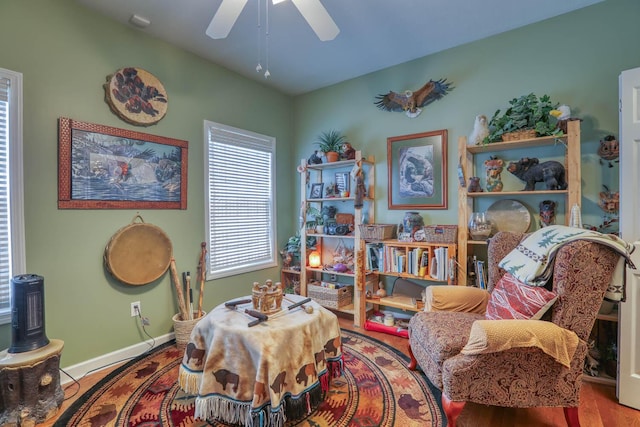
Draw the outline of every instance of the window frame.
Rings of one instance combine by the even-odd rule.
[[[24,216],[24,188],[23,179],[24,175],[23,152],[23,78],[22,73],[0,68],[0,78],[6,78],[10,85],[8,108],[9,118],[7,122],[8,128],[8,148],[9,154],[8,158],[9,194],[9,236],[10,242],[9,283],[0,283],[1,288],[7,286],[10,293],[11,287],[10,279],[16,275],[26,273],[26,258]],[[11,322],[11,302],[8,308],[0,308],[0,324],[5,324]]]
[[[278,266],[276,235],[276,204],[275,200],[276,178],[276,138],[212,121],[204,120],[204,174],[205,206],[205,221],[206,239],[208,247],[208,253],[206,281],[272,268]],[[228,136],[234,134],[238,136],[236,141],[227,140],[226,145],[235,143],[245,149],[252,149],[251,145],[255,147],[256,151],[264,152],[270,154],[270,192],[268,205],[270,214],[268,232],[270,242],[263,242],[269,246],[268,258],[256,261],[252,261],[222,269],[215,269],[213,261],[216,256],[216,246],[211,230],[213,205],[210,199],[211,191],[211,181],[210,158],[212,154],[212,145],[216,143],[212,139],[216,131]],[[245,249],[249,245],[239,237],[237,246]]]

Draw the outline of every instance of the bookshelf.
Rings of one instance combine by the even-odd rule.
[[[457,244],[453,243],[409,242],[400,241],[395,240],[371,241],[364,242],[364,250],[365,268],[368,274],[376,274],[382,276],[400,277],[409,280],[425,281],[430,283],[449,284],[456,284],[456,264]],[[374,298],[375,290],[371,288],[376,281],[369,281],[367,285],[362,287],[366,302],[374,305],[375,310],[379,305],[415,312],[422,309],[421,301],[416,298],[389,295],[381,298]],[[366,298],[367,293],[372,295]]]

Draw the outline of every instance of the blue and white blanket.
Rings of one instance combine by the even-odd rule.
[[[501,260],[499,266],[507,271],[521,282],[533,286],[544,286],[552,276],[555,257],[557,250],[565,244],[578,240],[590,240],[608,246],[622,256],[606,295],[607,299],[617,301],[624,300],[624,273],[625,263],[634,268],[630,255],[633,246],[613,234],[607,234],[585,229],[560,225],[553,225],[537,230],[529,235],[513,250]]]

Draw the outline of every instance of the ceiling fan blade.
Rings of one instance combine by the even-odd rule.
[[[321,41],[329,41],[333,39],[341,32],[325,8],[320,2],[320,0],[291,0],[317,35]]]
[[[226,38],[246,4],[248,0],[223,0],[205,32],[208,37],[215,39],[219,39]]]

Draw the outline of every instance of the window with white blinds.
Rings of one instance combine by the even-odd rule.
[[[214,279],[276,266],[277,262],[276,256],[275,189],[275,138],[212,122],[205,121],[205,158],[206,224],[208,240],[209,256],[207,278]]]
[[[25,268],[23,199],[22,152],[22,75],[8,70],[0,69],[0,323],[7,323],[11,320],[10,305],[11,278],[15,275],[26,273]]]

